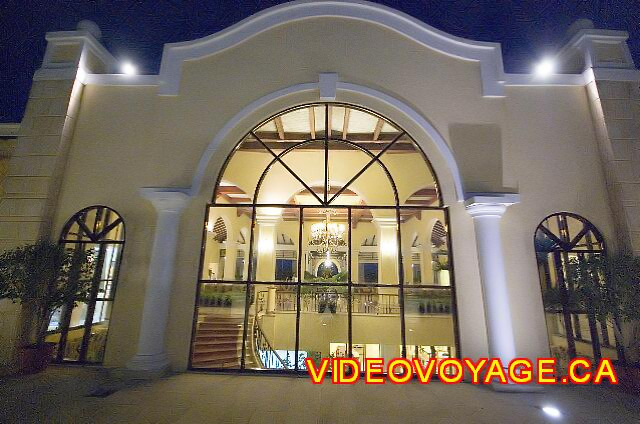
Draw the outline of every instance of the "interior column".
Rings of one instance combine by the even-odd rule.
[[[237,241],[233,237],[234,232],[229,232],[227,236],[227,240],[225,242],[226,253],[223,277],[225,281],[236,280],[237,251]]]
[[[168,318],[171,295],[171,287],[174,276],[174,268],[178,236],[178,231],[181,213],[188,203],[189,196],[181,191],[158,188],[143,188],[140,193],[152,203],[158,213],[146,287],[144,304],[138,344],[137,354],[128,362],[127,368],[136,371],[161,372],[165,370],[169,364],[165,349],[165,334]]]
[[[258,250],[256,276],[256,281],[271,281],[275,280],[275,270],[276,224],[280,215],[258,215],[256,219],[258,239]],[[270,285],[267,292],[266,307],[267,313],[274,313],[276,308],[276,286]]]

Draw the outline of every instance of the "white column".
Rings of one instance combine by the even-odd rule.
[[[165,351],[165,334],[168,318],[171,295],[171,287],[174,276],[174,268],[181,211],[188,205],[189,196],[183,192],[173,189],[151,188],[143,188],[140,193],[153,204],[157,212],[156,226],[150,261],[137,353],[127,364],[128,369],[139,371],[164,371],[169,363]]]
[[[398,227],[396,218],[395,217],[375,217],[374,221],[378,226],[379,253],[378,262],[378,283],[393,284],[398,284],[398,250],[397,235]]]
[[[235,275],[236,271],[237,257],[237,241],[231,237],[233,237],[233,232],[228,232],[227,239],[225,243],[226,252],[223,278],[228,281],[236,279]]]
[[[508,292],[500,230],[500,220],[509,205],[519,202],[519,196],[512,194],[502,195],[484,195],[472,197],[465,202],[468,213],[473,217],[479,265],[488,335],[489,351],[490,356],[500,358],[505,368],[516,356],[515,344],[511,313],[511,303]]]

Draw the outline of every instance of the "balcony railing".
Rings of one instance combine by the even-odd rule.
[[[357,314],[380,315],[396,315],[400,313],[400,307],[397,294],[352,293],[352,313]],[[316,312],[347,313],[348,301],[347,294],[328,291],[301,293],[301,312]],[[451,314],[451,302],[450,297],[429,297],[406,294],[405,299],[405,311],[409,313],[434,315],[439,314]],[[275,290],[275,312],[296,312],[296,291],[284,290]],[[257,312],[267,312],[267,305],[268,291],[257,292]],[[441,289],[438,294],[442,294]]]

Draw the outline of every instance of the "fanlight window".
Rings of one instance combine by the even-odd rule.
[[[118,213],[110,208],[102,206],[94,206],[79,211],[67,222],[61,234],[60,241],[67,249],[74,250],[92,251],[92,263],[91,290],[88,302],[64,307],[54,312],[49,327],[47,341],[57,343],[55,359],[60,360],[102,363],[104,355],[111,313],[125,238],[124,222]]]
[[[435,176],[426,158],[409,135],[387,120],[370,112],[350,106],[331,104],[319,104],[293,109],[268,120],[253,130],[240,142],[227,162],[216,191],[215,203],[252,204],[352,205],[357,204],[386,205],[442,206]]]
[[[334,103],[319,103],[292,108],[259,124],[239,142],[222,169],[204,225],[204,240],[190,366],[196,369],[250,369],[286,372],[305,371],[305,358],[318,359],[331,356],[376,357],[444,358],[456,355],[454,302],[448,270],[434,264],[448,264],[447,216],[431,166],[413,138],[389,120],[359,107]],[[414,244],[415,237],[431,241],[432,226],[439,221],[439,256],[433,256],[431,243]],[[223,222],[226,236],[220,237]]]
[[[534,241],[542,291],[551,353],[558,361],[559,369],[566,370],[569,361],[576,357],[589,357],[596,361],[602,357],[617,358],[614,333],[610,323],[598,320],[593,314],[579,306],[573,300],[579,288],[576,271],[580,265],[594,257],[604,253],[604,242],[600,233],[594,225],[586,219],[578,215],[569,213],[556,213],[544,219],[537,228]]]

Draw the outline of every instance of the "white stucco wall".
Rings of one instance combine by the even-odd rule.
[[[107,347],[106,366],[123,366],[135,351],[155,222],[154,208],[137,193],[140,187],[189,187],[201,156],[221,128],[247,105],[265,95],[289,86],[317,81],[319,72],[337,72],[340,80],[379,90],[403,102],[429,121],[450,145],[449,128],[457,124],[491,124],[500,128],[503,173],[501,189],[515,189],[521,194],[521,203],[510,208],[503,218],[502,232],[518,355],[531,357],[549,354],[532,236],[539,222],[548,214],[559,211],[575,212],[591,220],[609,240],[613,232],[585,87],[508,87],[503,98],[484,97],[479,63],[444,55],[374,23],[335,18],[315,18],[285,24],[261,33],[215,55],[183,63],[179,92],[177,96],[160,96],[155,86],[117,86],[87,85],[84,89],[55,219],[54,234],[58,233],[66,220],[78,210],[91,204],[104,204],[117,210],[127,223],[126,243]],[[449,208],[462,356],[475,357],[487,355],[486,331],[472,220],[456,197],[453,175],[431,137],[400,109],[365,95],[338,90],[336,100],[369,108],[396,122],[413,137],[429,157],[438,176],[445,203]],[[187,365],[205,209],[222,164],[235,144],[258,122],[290,106],[319,100],[317,90],[296,93],[277,99],[247,114],[220,143],[205,171],[202,186],[183,214],[166,344],[174,370],[184,370]],[[462,164],[464,152],[455,152]]]

